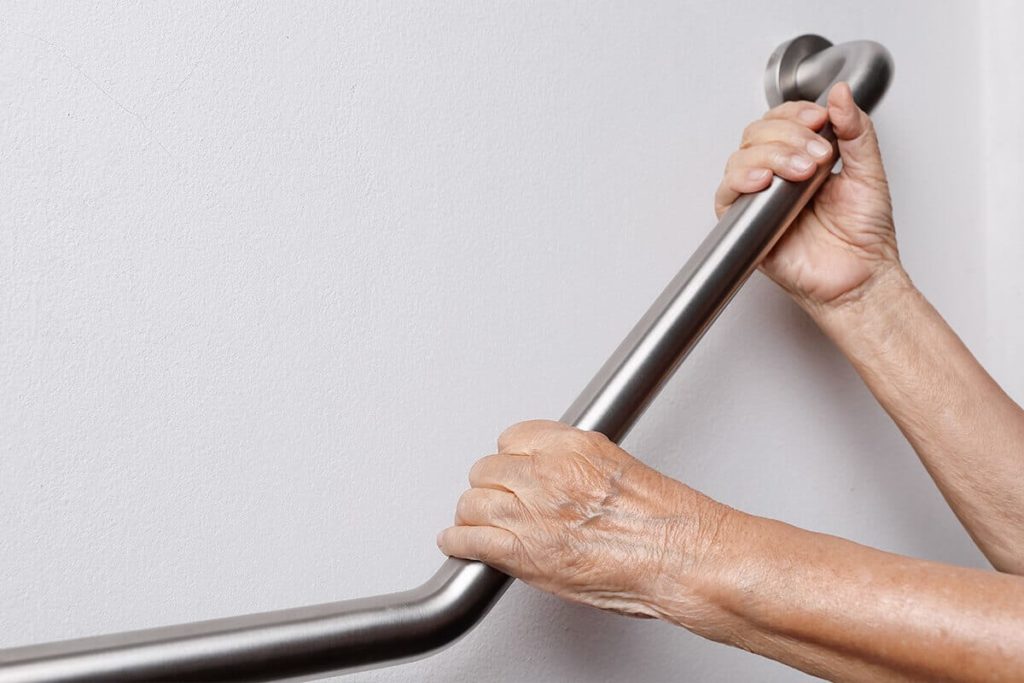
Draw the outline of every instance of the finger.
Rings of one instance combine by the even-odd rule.
[[[766,120],[774,120],[783,119],[798,122],[814,130],[819,130],[828,119],[828,113],[825,107],[809,101],[792,101],[783,103],[771,109],[762,117]]]
[[[487,488],[471,488],[464,492],[459,499],[456,508],[455,525],[484,526],[492,526],[504,528],[506,523],[517,515],[518,500],[514,495],[506,491]]]
[[[828,154],[831,147],[830,142],[806,126],[790,120],[783,119],[761,120],[752,123],[744,130],[740,147],[742,149],[769,143],[781,143],[789,145],[795,148],[801,148],[817,159]]]
[[[831,88],[828,99],[828,115],[837,137],[840,154],[843,160],[843,173],[855,176],[860,175],[876,178],[885,176],[876,133],[870,117],[855,104],[849,85],[842,81]]]
[[[454,526],[444,530],[437,536],[437,544],[441,551],[449,556],[481,561],[500,570],[508,572],[513,564],[519,548],[519,539],[507,530],[484,526]]]
[[[726,174],[737,172],[744,174],[751,169],[769,169],[775,174],[788,180],[803,180],[812,176],[819,164],[829,164],[832,154],[830,147],[823,156],[814,157],[802,147],[795,147],[784,143],[774,142],[739,150],[731,156],[726,166]]]
[[[529,460],[527,456],[505,453],[500,453],[483,457],[472,466],[469,473],[469,482],[472,487],[496,489],[511,492],[527,478],[526,469]]]
[[[788,180],[801,181],[812,176],[819,166],[831,163],[834,151],[830,145],[813,140],[802,146],[795,146],[781,142],[768,142],[737,151],[730,158],[722,181],[715,195],[715,211],[720,216],[740,195],[762,190],[770,184],[772,173]]]
[[[535,453],[537,448],[544,439],[548,438],[550,434],[573,429],[573,428],[560,422],[545,420],[530,420],[515,424],[506,429],[499,435],[497,443],[498,451],[504,453],[517,453],[527,455]]]
[[[716,214],[719,218],[735,201],[740,195],[761,191],[769,185],[773,176],[771,171],[766,168],[738,168],[727,171],[715,194],[715,208]]]

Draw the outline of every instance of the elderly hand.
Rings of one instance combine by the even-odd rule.
[[[742,194],[760,191],[770,184],[773,174],[795,182],[809,178],[819,166],[834,164],[833,149],[817,132],[829,119],[837,137],[843,169],[830,177],[763,262],[761,269],[807,308],[825,307],[854,299],[891,271],[900,271],[894,231],[889,190],[873,125],[867,114],[856,106],[848,85],[840,82],[830,90],[827,109],[811,102],[787,102],[769,111],[764,117],[746,127],[740,149],[730,157],[723,180],[715,196],[715,208],[719,217]]]
[[[557,422],[529,421],[512,426],[499,437],[497,454],[484,457],[473,466],[468,479],[472,487],[459,498],[454,525],[438,536],[438,546],[448,555],[479,560],[543,590],[573,601],[634,616],[661,617],[660,604],[684,605],[690,598],[696,607],[700,600],[681,592],[676,581],[700,562],[727,508],[643,464],[599,433],[583,431]],[[671,572],[662,571],[671,563]]]

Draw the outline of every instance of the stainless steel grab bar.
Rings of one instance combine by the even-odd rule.
[[[0,650],[0,683],[151,681],[264,681],[347,672],[418,658],[445,647],[469,631],[490,610],[512,579],[482,564],[449,558],[432,578],[418,588],[399,593],[272,612]],[[565,414],[562,421],[620,440],[829,173],[827,167],[805,182],[791,183],[776,177],[765,191],[738,199]],[[859,105],[870,112],[886,91],[893,72],[891,57],[882,45],[864,40],[835,46],[819,36],[805,35],[783,44],[771,56],[766,74],[766,91],[771,105],[796,98],[823,101],[831,84],[847,80]],[[829,127],[821,133],[835,142]]]

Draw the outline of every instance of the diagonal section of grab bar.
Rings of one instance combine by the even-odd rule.
[[[66,683],[130,681],[260,681],[324,675],[393,664],[423,656],[447,646],[469,631],[493,607],[512,579],[480,563],[449,558],[424,585],[405,592],[280,611],[0,650],[0,683]],[[805,182],[791,183],[776,177],[765,191],[742,197],[733,205],[561,419],[583,429],[600,431],[616,442],[621,439],[786,228],[828,176],[827,167]],[[801,36],[779,47],[769,61],[765,82],[770,104],[804,98],[823,102],[832,83],[847,80],[859,105],[870,112],[886,91],[894,69],[888,52],[878,43],[860,41],[834,46],[818,36]],[[829,127],[821,133],[835,140]]]

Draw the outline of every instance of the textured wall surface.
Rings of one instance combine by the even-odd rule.
[[[983,186],[1003,142],[985,127],[1001,86],[978,75],[997,55],[980,51],[981,17],[971,2],[732,2],[566,3],[0,3],[0,647],[403,590],[425,580],[441,562],[433,536],[448,523],[469,466],[513,420],[558,416],[712,225],[712,191],[744,124],[762,112],[761,69],[774,46],[802,32],[883,41],[896,57],[897,77],[876,118],[890,170],[904,259],[919,285],[975,349],[1008,373],[1024,327],[999,318],[992,302],[1009,301],[1019,259],[1000,245],[999,197]],[[736,507],[909,555],[979,566],[983,563],[900,435],[842,358],[785,297],[758,274],[736,300],[624,445],[647,462]],[[365,681],[790,681],[804,677],[772,662],[661,625],[570,606],[517,584],[480,627],[446,653],[414,664],[352,676]]]

